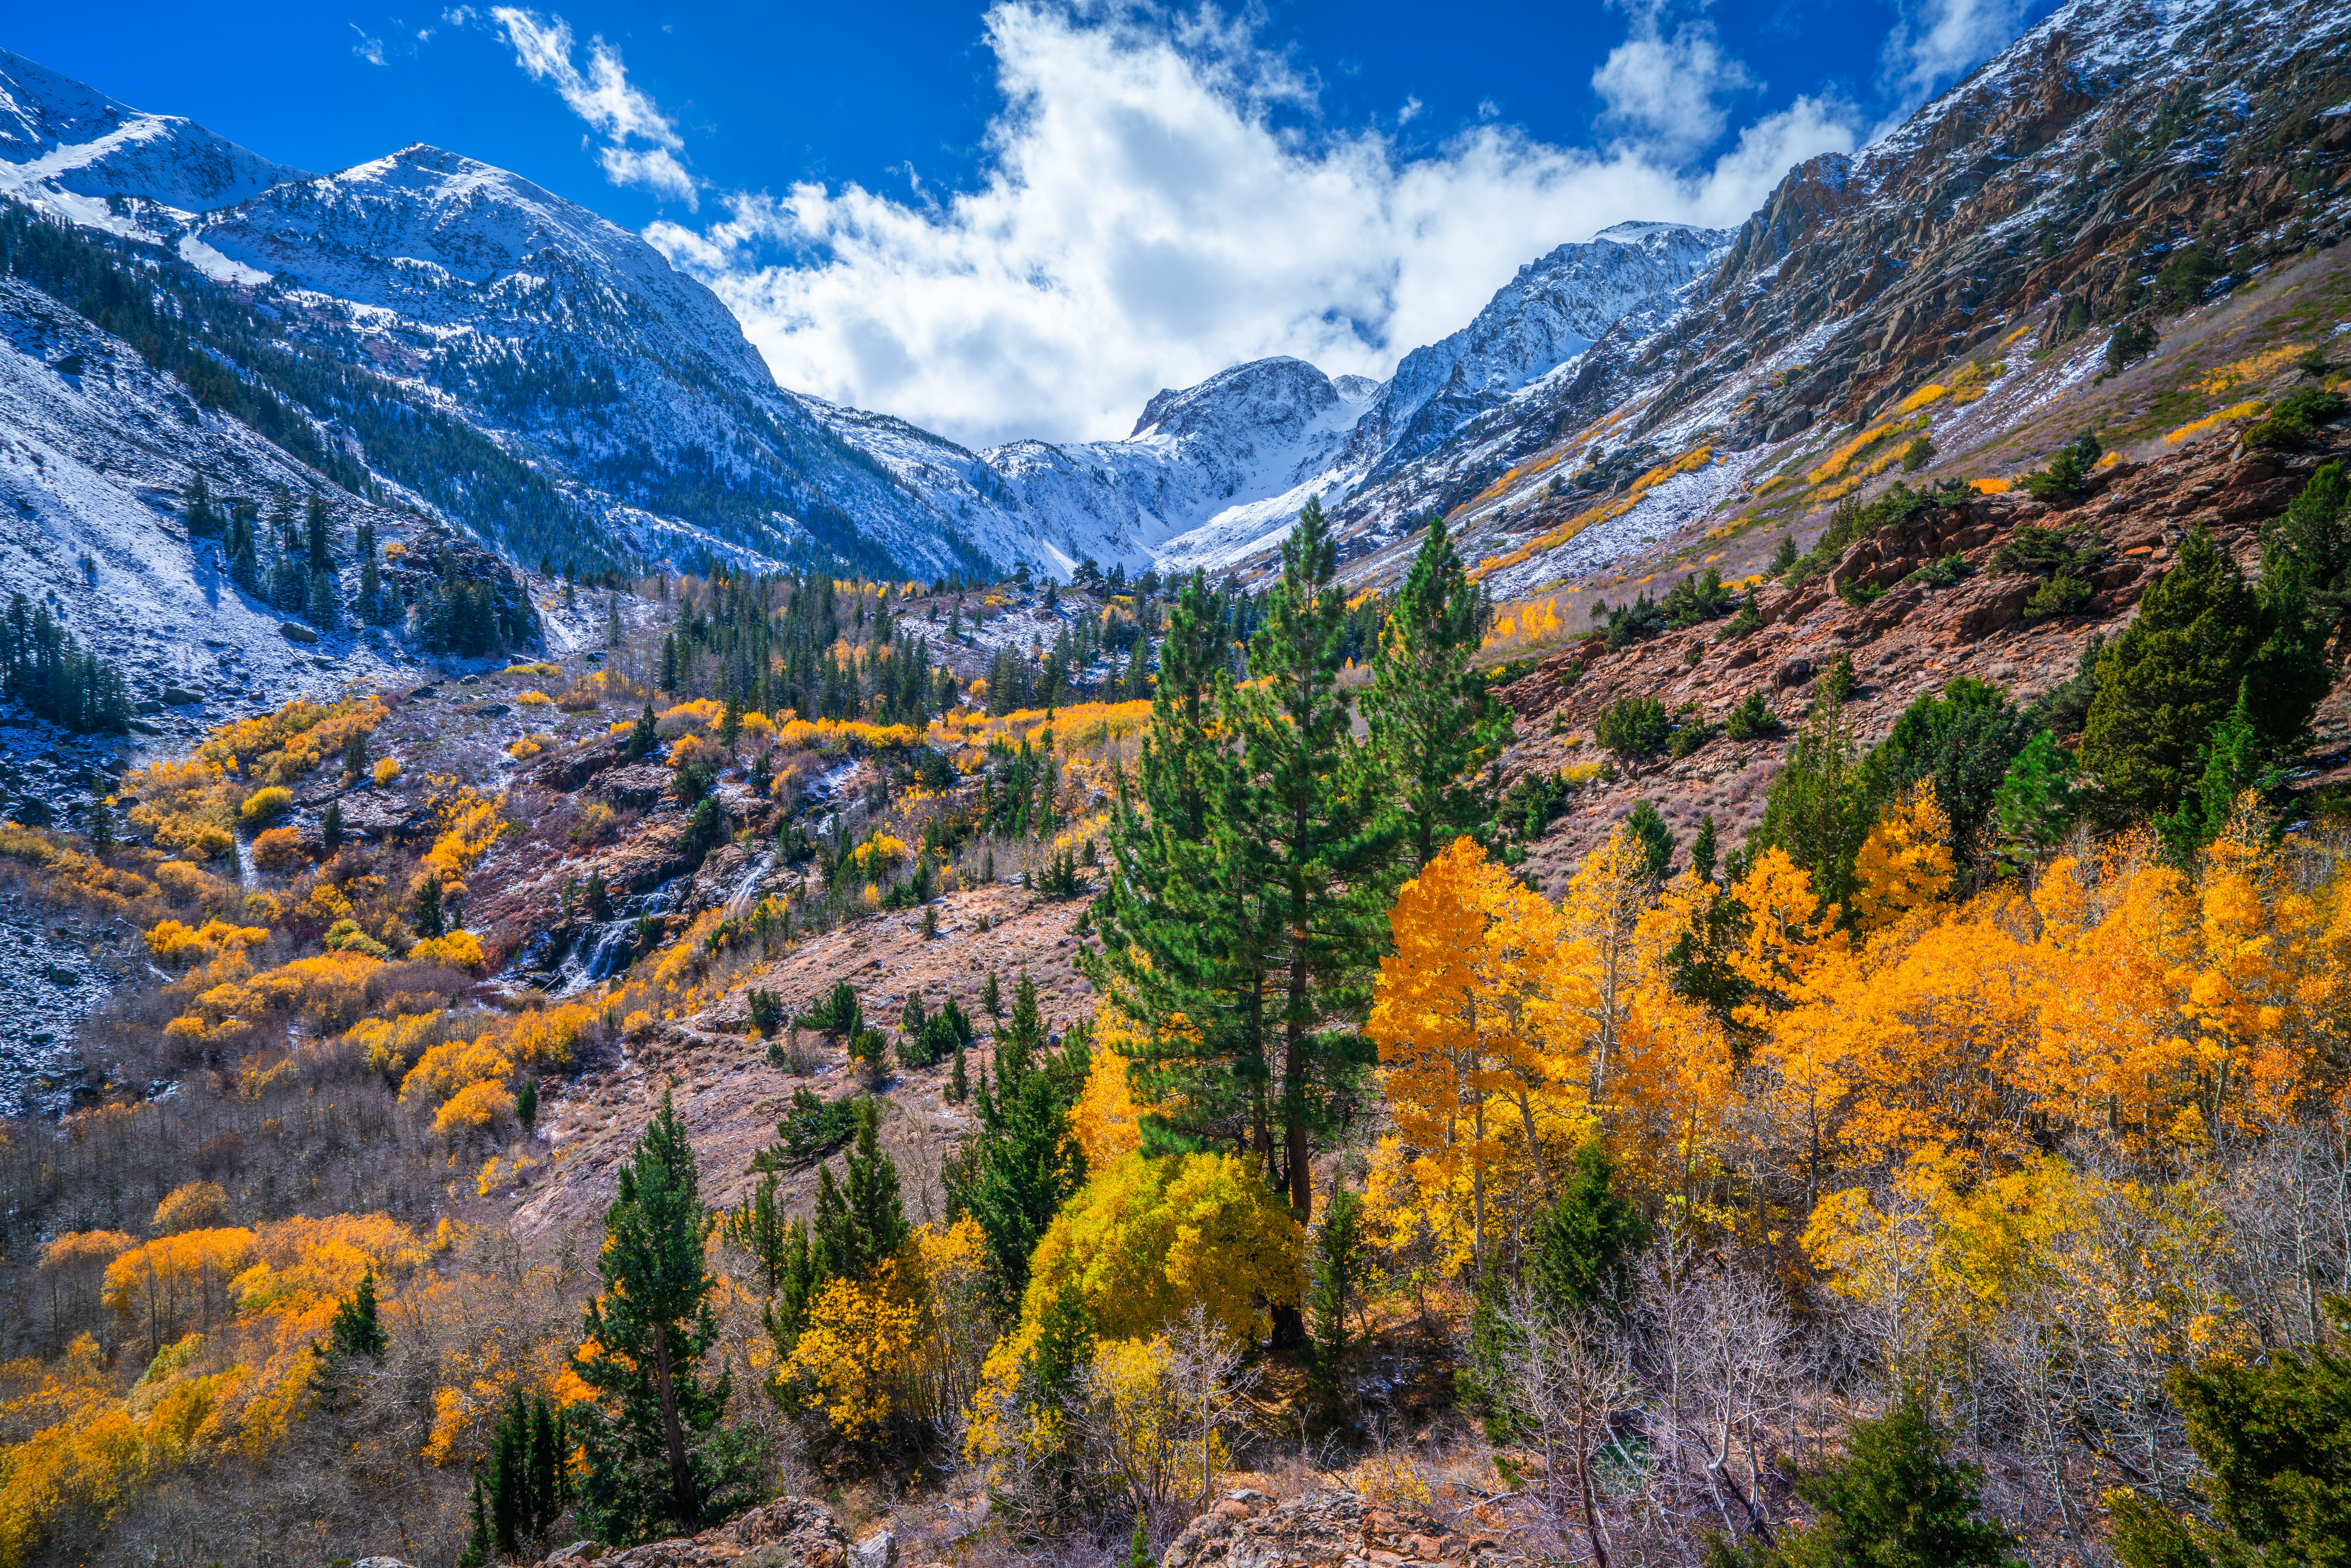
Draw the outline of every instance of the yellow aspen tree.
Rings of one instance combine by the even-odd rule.
[[[1379,1048],[1387,1097],[1403,1142],[1416,1151],[1412,1178],[1425,1202],[1467,1182],[1470,1256],[1482,1263],[1489,1227],[1489,1175],[1515,1137],[1520,1155],[1540,1173],[1544,1167],[1541,1101],[1554,1091],[1541,1034],[1551,1001],[1541,993],[1551,978],[1561,930],[1555,912],[1464,836],[1432,859],[1401,892],[1390,919],[1395,951],[1384,957],[1367,1031]]]
[[[1865,933],[1880,929],[1915,910],[1937,908],[1949,894],[1953,877],[1953,859],[1949,846],[1949,824],[1931,782],[1921,781],[1891,804],[1865,837],[1856,857],[1854,912],[1858,928]]]
[[[1635,936],[1641,918],[1653,903],[1646,852],[1628,828],[1619,823],[1603,844],[1588,854],[1571,879],[1560,912],[1571,945],[1559,955],[1583,980],[1581,1003],[1562,1002],[1565,1009],[1580,1015],[1588,1098],[1595,1108],[1607,1103],[1609,1076],[1621,1049],[1621,1033],[1641,974]]]

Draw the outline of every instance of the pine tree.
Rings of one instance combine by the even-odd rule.
[[[480,1476],[477,1471],[473,1479],[468,1543],[456,1561],[457,1568],[483,1568],[490,1563],[497,1549],[489,1521]]]
[[[990,970],[983,985],[980,998],[981,1009],[994,1020],[1000,1020],[1002,1015],[1000,988],[997,971]]]
[[[967,1062],[967,1048],[960,1040],[955,1048],[952,1069],[946,1096],[950,1103],[962,1103],[968,1098],[969,1092]]]
[[[326,1353],[334,1358],[362,1354],[380,1359],[389,1345],[381,1324],[371,1268],[362,1277],[350,1299],[340,1304],[329,1323]]]
[[[1185,1127],[1147,1116],[1143,1130],[1155,1149],[1223,1137],[1237,1128],[1251,1140],[1257,1159],[1273,1164],[1265,1045],[1264,977],[1249,967],[1247,932],[1265,918],[1269,889],[1246,880],[1219,832],[1234,764],[1220,720],[1230,702],[1225,616],[1196,570],[1177,592],[1161,648],[1152,712],[1130,774],[1117,776],[1108,842],[1113,868],[1088,913],[1102,933],[1102,946],[1080,956],[1081,967],[1098,989],[1145,1029],[1132,1052],[1138,1091],[1150,1102],[1179,1091],[1188,1110]]]
[[[1085,1178],[1084,1158],[1069,1124],[1068,1112],[1085,1079],[1083,1038],[1073,1031],[1059,1062],[1040,1060],[1042,1030],[1035,1022],[1034,993],[1024,978],[1022,993],[1029,1005],[1027,1020],[1017,1004],[1013,1026],[998,1038],[997,1081],[992,1091],[984,1072],[976,1100],[979,1130],[966,1145],[965,1163],[952,1188],[955,1202],[980,1228],[991,1276],[1003,1306],[1016,1308],[1026,1290],[1029,1260],[1055,1214]]]
[[[2245,684],[2264,745],[2282,747],[2303,731],[2311,709],[2291,672],[2254,668],[2273,629],[2234,560],[2199,528],[2183,539],[2175,566],[2143,597],[2137,620],[2105,647],[2096,667],[2097,692],[2091,704],[2076,759],[2097,786],[2100,814],[2112,822],[2173,814],[2200,775],[2202,753],[2211,733],[2235,706],[2241,685]]]
[[[2339,1568],[2351,1538],[2351,1356],[2339,1348],[2351,1330],[2351,1301],[2333,1296],[2324,1304],[2336,1344],[2275,1350],[2257,1362],[2221,1358],[2173,1372],[2168,1389],[2185,1419],[2187,1438],[2208,1469],[2212,1523],[2190,1520],[2137,1494],[2110,1493],[2115,1555],[2128,1568],[2202,1568],[2206,1565],[2305,1564]]]
[[[878,1100],[869,1096],[858,1103],[856,1139],[844,1162],[844,1178],[836,1186],[828,1166],[820,1167],[811,1240],[824,1278],[869,1279],[877,1266],[898,1253],[912,1233],[900,1204],[898,1174],[893,1162],[878,1149]]]
[[[331,630],[338,624],[339,608],[332,580],[324,570],[316,570],[311,572],[307,586],[303,608],[306,619],[321,629]]]
[[[1994,796],[1991,818],[1991,852],[2011,869],[2022,869],[2062,841],[2076,809],[2073,785],[2074,759],[2046,729],[2036,732],[2011,765]]]
[[[574,1364],[599,1398],[580,1416],[587,1465],[580,1498],[583,1518],[597,1539],[617,1544],[650,1538],[666,1522],[687,1534],[721,1517],[742,1500],[757,1471],[753,1440],[720,1427],[730,1383],[728,1373],[705,1383],[698,1369],[718,1334],[703,1243],[712,1221],[699,1197],[695,1159],[666,1092],[659,1110],[618,1175],[618,1197],[607,1211],[598,1265],[604,1289],[584,1310],[584,1350]]]
[[[538,1110],[538,1081],[536,1076],[528,1076],[523,1081],[517,1092],[516,1103],[516,1117],[527,1136],[533,1133]]]
[[[658,735],[652,706],[648,700],[622,749],[624,761],[635,762],[650,755],[658,745]]]
[[[1621,1299],[1627,1272],[1635,1256],[1647,1243],[1648,1228],[1636,1207],[1614,1191],[1614,1166],[1598,1140],[1581,1145],[1559,1193],[1530,1228],[1524,1266],[1536,1299],[1547,1311],[1561,1316],[1610,1306]]]
[[[2312,620],[2321,628],[2338,667],[2351,650],[2351,481],[2339,460],[2321,466],[2285,510],[2263,528],[2263,580],[2268,582],[2290,569],[2298,575],[2309,601]]]
[[[1470,667],[1489,616],[1484,594],[1468,580],[1441,515],[1431,514],[1426,538],[1381,629],[1372,683],[1363,703],[1372,740],[1393,776],[1405,806],[1412,868],[1417,870],[1461,832],[1478,835],[1493,814],[1492,789],[1485,770],[1512,740],[1510,712],[1487,691],[1486,674]]]
[[[1335,1419],[1342,1396],[1341,1364],[1349,1344],[1347,1317],[1360,1292],[1368,1242],[1362,1202],[1344,1184],[1334,1183],[1332,1197],[1312,1236],[1312,1275],[1307,1301],[1312,1335],[1308,1374],[1309,1393],[1326,1421]]]
[[[411,926],[419,938],[437,938],[444,935],[447,928],[441,881],[437,873],[428,873],[416,894],[412,907]]]
[[[323,573],[332,570],[331,546],[331,520],[322,495],[313,492],[308,498],[305,516],[306,565],[311,573]]]
[[[1240,758],[1217,809],[1217,837],[1238,885],[1262,890],[1263,900],[1227,927],[1245,984],[1239,1001],[1245,1014],[1263,1014],[1263,1033],[1243,1046],[1264,1053],[1249,1066],[1270,1079],[1262,1105],[1280,1139],[1263,1138],[1269,1172],[1288,1192],[1301,1224],[1311,1216],[1311,1141],[1332,1124],[1373,1054],[1357,1025],[1369,1010],[1371,973],[1386,939],[1390,887],[1382,873],[1399,829],[1375,795],[1376,771],[1353,737],[1351,706],[1337,684],[1344,662],[1345,594],[1336,584],[1336,549],[1319,503],[1310,500],[1282,547],[1283,574],[1269,596],[1249,654],[1252,683],[1230,695]],[[1277,1311],[1277,1333],[1293,1340],[1301,1330]]]
[[[1749,857],[1765,848],[1780,848],[1809,875],[1813,891],[1824,902],[1848,905],[1855,885],[1854,864],[1874,819],[1866,781],[1859,768],[1851,734],[1836,704],[1823,701],[1800,732],[1769,789],[1763,816],[1744,846]]]
[[[1947,1442],[1933,1429],[1921,1396],[1907,1391],[1883,1416],[1854,1422],[1844,1457],[1797,1478],[1793,1490],[1812,1508],[1812,1520],[1778,1546],[1739,1551],[1719,1542],[1708,1557],[1715,1568],[2013,1568],[2012,1537],[1998,1525],[1979,1518],[1981,1469],[1949,1460]]]
[[[750,1258],[757,1269],[763,1297],[776,1294],[784,1269],[790,1233],[778,1201],[779,1180],[774,1171],[768,1171],[751,1194],[721,1219],[721,1233],[727,1242]]]

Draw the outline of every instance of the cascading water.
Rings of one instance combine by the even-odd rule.
[[[682,900],[693,883],[692,873],[681,873],[643,894],[613,902],[613,918],[586,925],[579,930],[553,968],[547,992],[555,998],[569,997],[615,974],[637,955],[639,920],[666,915]]]

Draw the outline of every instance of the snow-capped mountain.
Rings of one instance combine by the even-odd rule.
[[[223,574],[219,548],[191,539],[181,515],[180,493],[197,473],[220,495],[303,494],[321,486],[320,477],[238,421],[199,407],[177,380],[156,372],[129,346],[17,278],[0,276],[0,589],[46,607],[77,642],[123,672],[152,729],[193,734],[192,722],[275,706],[301,692],[333,693],[344,680],[381,680],[413,659],[387,632],[367,628],[324,641],[240,592]],[[338,498],[375,523],[386,540],[405,538],[414,519]]]
[[[863,570],[923,576],[1003,568],[1019,559],[1061,575],[1086,558],[1139,568],[1165,553],[1172,565],[1227,559],[1277,538],[1309,494],[1336,500],[1446,442],[1468,421],[1572,361],[1624,313],[1666,295],[1711,263],[1722,236],[1673,225],[1625,225],[1530,263],[1463,331],[1409,354],[1389,383],[1336,380],[1295,359],[1258,361],[1154,398],[1123,442],[1018,443],[980,454],[888,416],[832,405],[780,389],[719,299],[637,236],[511,172],[422,144],[321,177],[271,162],[183,119],[138,112],[20,57],[0,54],[0,191],[91,228],[166,243],[206,276],[269,305],[294,340],[384,378],[408,397],[456,414],[553,483],[528,517],[468,504],[454,513],[518,561],[728,559],[765,566],[813,552]],[[450,497],[408,476],[408,492],[448,509]]]
[[[1280,357],[1237,366],[1190,388],[1155,395],[1125,440],[1081,444],[1011,443],[984,455],[1033,516],[1039,537],[1069,554],[1177,568],[1229,563],[1280,538],[1310,495],[1332,503],[1378,485],[1399,466],[1442,446],[1471,421],[1571,364],[1625,316],[1672,308],[1678,293],[1711,273],[1731,243],[1730,232],[1634,222],[1559,248],[1520,268],[1464,329],[1408,353],[1388,382],[1327,375],[1301,361]]]
[[[19,55],[0,48],[0,194],[42,204],[86,226],[169,240],[185,230],[194,214],[247,199],[287,180],[306,177],[301,171],[271,162],[185,119],[135,110]]]
[[[1735,239],[1734,231],[1701,229],[1677,225],[1632,221],[1603,231],[1585,243],[1564,245],[1522,267],[1467,327],[1438,342],[1408,353],[1358,429],[1354,454],[1374,454],[1369,470],[1374,476],[1437,449],[1473,419],[1576,360],[1624,317],[1669,304],[1678,290],[1713,272]]]

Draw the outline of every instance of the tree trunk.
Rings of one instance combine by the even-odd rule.
[[[664,1437],[677,1522],[689,1532],[699,1523],[699,1509],[680,1416],[664,1325],[656,1322],[653,1326],[654,1377],[662,1411]]]

